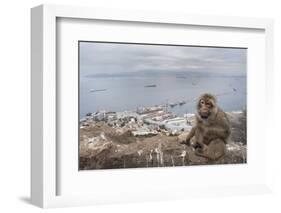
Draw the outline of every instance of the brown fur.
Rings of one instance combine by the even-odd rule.
[[[195,142],[194,146],[196,150],[196,155],[200,156],[205,157],[211,160],[216,160],[224,156],[225,152],[225,145],[230,134],[230,126],[229,121],[226,114],[222,110],[217,107],[216,99],[213,95],[209,94],[204,94],[200,96],[197,104],[196,125],[192,129],[186,139],[184,143],[190,145],[191,138],[195,137]]]

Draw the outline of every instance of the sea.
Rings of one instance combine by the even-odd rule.
[[[240,111],[246,109],[247,95],[247,89],[246,76],[200,76],[190,77],[168,76],[148,76],[134,77],[130,76],[112,77],[98,77],[80,76],[79,114],[81,120],[88,113],[102,110],[109,111],[133,111],[140,107],[147,107],[159,105],[167,106],[167,110],[172,112],[181,117],[186,113],[194,113],[196,110],[196,101],[201,94],[206,93],[210,93],[216,96],[218,104],[224,111]],[[175,104],[184,101],[184,104],[171,107],[171,104]]]

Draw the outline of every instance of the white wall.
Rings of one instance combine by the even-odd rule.
[[[1,78],[0,76],[1,98],[0,112],[1,116],[1,146],[0,163],[1,167],[0,186],[0,206],[1,212],[10,212],[14,210],[33,212],[39,211],[39,209],[28,204],[29,188],[30,156],[29,158],[30,140],[29,128],[30,122],[30,115],[29,110],[30,94],[30,13],[29,9],[34,6],[44,3],[69,4],[76,5],[76,1],[72,0],[41,1],[33,0],[10,0],[1,2],[0,13],[0,24],[1,28],[0,39],[1,44],[0,48]],[[281,64],[279,59],[281,54],[281,16],[280,7],[277,0],[264,0],[260,1],[242,0],[204,0],[195,0],[191,1],[187,0],[173,0],[169,1],[159,0],[126,0],[105,0],[101,1],[95,0],[80,0],[78,5],[87,6],[93,6],[160,11],[181,12],[196,14],[207,14],[260,17],[269,17],[275,19],[275,81],[276,85],[275,94],[276,99],[275,112],[270,114],[275,117],[276,131],[281,129],[278,125],[281,113],[276,109],[281,109],[280,92],[281,76],[280,72]],[[204,212],[212,210],[218,212],[232,212],[247,211],[276,212],[281,210],[281,185],[279,180],[281,179],[281,170],[278,162],[281,158],[277,154],[281,147],[281,139],[274,141],[276,147],[274,149],[276,154],[275,159],[276,163],[273,165],[275,169],[275,193],[272,195],[235,197],[218,199],[196,199],[184,201],[140,204],[115,205],[92,207],[74,208],[67,211],[72,212],[80,211],[87,212],[114,212],[118,211],[127,212],[142,212],[147,211],[168,212],[185,211]],[[62,210],[51,210],[57,212]],[[278,135],[276,132],[276,139]]]

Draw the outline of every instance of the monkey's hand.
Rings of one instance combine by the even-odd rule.
[[[194,147],[196,152],[198,153],[202,153],[201,154],[206,152],[208,147],[206,146],[208,145],[202,144],[198,144],[196,145],[198,146]]]
[[[184,144],[185,145],[190,146],[191,142],[190,144],[190,139],[187,139],[182,141],[181,140],[180,144]]]

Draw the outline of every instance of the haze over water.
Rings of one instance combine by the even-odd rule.
[[[143,45],[106,43],[80,42],[80,118],[84,117],[86,113],[100,110],[115,111],[135,110],[139,107],[147,106],[164,105],[168,103],[175,103],[186,100],[186,104],[167,109],[178,115],[195,112],[195,100],[200,94],[208,92],[217,95],[218,103],[223,110],[228,111],[236,111],[246,109],[246,49],[220,48],[175,46]],[[145,87],[148,85],[155,85],[155,87]]]

